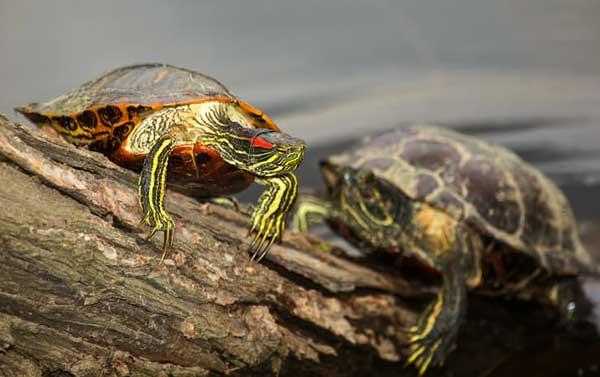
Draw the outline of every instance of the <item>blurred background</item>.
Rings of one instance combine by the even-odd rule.
[[[64,1],[0,0],[0,112],[16,117],[11,108],[31,102],[48,100],[115,67],[142,62],[162,62],[195,70],[216,78],[241,98],[266,112],[285,131],[308,141],[310,148],[298,177],[305,187],[320,187],[317,160],[347,147],[361,136],[413,122],[436,122],[507,146],[557,181],[572,202],[587,243],[595,249],[600,241],[600,11],[600,0],[508,0],[504,1],[448,0],[442,2],[357,0],[351,1],[284,0],[226,1]],[[600,298],[600,283],[591,280],[586,287],[596,298]]]
[[[367,133],[411,122],[434,122],[458,128],[510,147],[556,180],[573,200],[578,217],[593,218],[600,213],[600,151],[600,2],[588,0],[514,0],[500,1],[456,0],[432,3],[416,0],[392,1],[356,0],[352,1],[282,0],[229,1],[58,1],[0,0],[0,111],[15,116],[11,108],[30,102],[48,100],[113,68],[138,62],[163,62],[196,70],[217,78],[246,101],[262,109],[286,131],[305,139],[312,148],[300,174],[305,185],[316,186],[320,180],[315,162],[324,155],[347,146],[349,141]]]

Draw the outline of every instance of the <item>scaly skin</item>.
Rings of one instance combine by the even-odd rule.
[[[144,214],[143,221],[149,225],[151,229],[146,238],[149,239],[158,231],[164,231],[164,236],[163,251],[160,263],[161,265],[165,258],[169,257],[172,247],[174,236],[175,225],[171,217],[166,211],[164,207],[164,200],[166,181],[166,175],[169,155],[175,146],[173,139],[166,137],[157,141],[152,148],[144,161],[143,169],[138,181],[139,197],[140,205]]]
[[[178,108],[162,110],[170,116],[159,113],[147,120],[148,137],[144,139],[146,145],[153,145],[145,158],[139,182],[140,205],[144,214],[143,220],[152,228],[148,237],[152,237],[158,230],[164,232],[165,237],[161,262],[170,255],[174,234],[174,222],[164,208],[164,200],[169,153],[178,145],[198,143],[217,150],[225,161],[240,169],[248,171],[256,175],[256,182],[267,186],[252,216],[252,226],[249,233],[255,233],[250,249],[253,258],[263,259],[272,245],[280,239],[284,230],[285,216],[294,202],[297,191],[297,180],[291,171],[295,170],[302,160],[305,146],[303,142],[279,132],[242,127],[238,122],[232,123],[227,115],[231,110],[221,103],[218,107],[192,106],[181,107],[181,113],[172,114]],[[157,122],[173,122],[168,124],[157,124]]]
[[[252,225],[248,233],[256,231],[255,237],[251,245],[252,258],[258,261],[262,260],[267,253],[272,244],[280,239],[283,233],[285,226],[285,216],[291,208],[297,193],[297,179],[292,173],[265,179],[256,179],[257,183],[268,186],[259,199],[258,204],[252,215]]]
[[[280,132],[276,124],[261,111],[238,99],[221,82],[200,73],[164,64],[151,63],[121,67],[85,83],[63,95],[44,103],[35,103],[15,109],[36,124],[52,127],[68,141],[102,153],[118,165],[134,170],[143,169],[139,181],[139,199],[144,215],[142,220],[151,227],[148,239],[160,230],[165,233],[162,261],[170,254],[174,236],[175,224],[163,206],[167,173],[178,189],[204,199],[241,192],[257,177],[268,186],[253,219],[255,237],[251,251],[254,255],[265,255],[270,245],[279,239],[283,231],[283,218],[295,196],[297,180],[291,174],[302,161],[305,148],[304,142]]]
[[[418,370],[419,375],[423,375],[431,365],[441,365],[452,348],[459,328],[464,319],[467,287],[479,284],[481,276],[477,235],[448,215],[424,203],[412,202],[399,192],[390,191],[390,187],[382,186],[367,173],[348,169],[341,173],[331,194],[331,200],[324,200],[314,196],[300,195],[293,211],[291,222],[295,230],[305,231],[308,225],[325,220],[342,223],[350,228],[360,246],[367,245],[369,249],[400,250],[416,255],[424,262],[441,272],[443,280],[440,292],[420,316],[416,324],[409,329],[410,342],[407,346],[410,351],[405,365],[413,364]]]

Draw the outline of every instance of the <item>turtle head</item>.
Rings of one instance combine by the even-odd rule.
[[[223,159],[231,165],[259,176],[268,177],[279,175],[294,171],[302,162],[306,146],[304,141],[279,131],[276,125],[262,113],[246,104],[241,106],[242,102],[226,102],[211,101],[192,105],[192,119],[190,123],[193,127],[186,127],[185,131],[188,138],[218,151]]]
[[[332,199],[338,206],[340,219],[335,219],[349,228],[354,236],[376,248],[383,248],[387,247],[398,238],[396,234],[399,230],[399,220],[405,207],[391,186],[368,170],[337,166],[329,162],[321,162],[321,168]]]
[[[244,169],[261,176],[274,176],[293,171],[298,168],[303,159],[306,147],[306,144],[302,140],[281,132],[268,130],[254,130],[256,133],[249,138],[248,145],[248,164]]]
[[[254,174],[258,176],[267,177],[275,176],[294,171],[299,166],[303,159],[306,146],[304,141],[284,133],[267,129],[248,128],[232,125],[216,139],[204,139],[203,142],[219,151],[224,160],[240,169]]]

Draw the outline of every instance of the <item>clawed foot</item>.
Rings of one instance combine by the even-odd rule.
[[[141,221],[148,224],[151,228],[149,232],[145,237],[146,240],[150,240],[156,233],[158,231],[164,231],[163,251],[161,259],[159,265],[163,264],[165,259],[171,256],[172,251],[172,247],[174,238],[175,228],[174,223],[170,216],[164,217],[163,215],[159,220],[153,216],[148,215]]]
[[[449,344],[450,343],[448,335],[440,335],[432,333],[426,334],[421,334],[416,326],[409,331],[413,334],[410,339],[411,342],[410,347],[411,353],[405,364],[406,366],[413,364],[418,370],[419,376],[422,376],[430,366],[442,366],[445,360],[446,356],[450,349]],[[437,330],[432,330],[433,332],[437,332]]]
[[[458,324],[451,318],[443,318],[440,314],[442,311],[440,300],[431,304],[418,321],[418,324],[408,329],[410,354],[404,366],[413,364],[418,370],[419,376],[423,376],[430,366],[442,366],[447,356],[452,349],[458,330]]]
[[[281,239],[285,226],[285,217],[292,205],[296,196],[297,188],[297,182],[296,177],[292,174],[284,174],[284,175],[273,177],[267,179],[257,178],[256,182],[260,184],[267,185],[268,187],[259,198],[258,205],[254,210],[252,216],[252,225],[248,233],[256,232],[250,247],[250,251],[252,254],[252,260],[261,261],[274,243]]]
[[[273,244],[280,239],[284,229],[283,215],[275,213],[270,216],[259,216],[256,212],[253,216],[252,226],[249,231],[248,235],[255,232],[253,240],[250,246],[250,251],[252,255],[251,260],[255,260],[259,262],[264,258]]]
[[[168,158],[175,145],[174,141],[167,136],[158,140],[145,158],[142,171],[138,182],[139,198],[139,202],[144,215],[142,222],[146,223],[150,226],[151,230],[145,238],[150,239],[158,231],[164,231],[164,236],[163,253],[159,265],[171,254],[174,235],[174,223],[171,217],[165,210],[164,205],[165,186],[167,173]]]

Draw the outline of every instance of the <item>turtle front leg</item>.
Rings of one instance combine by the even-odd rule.
[[[410,328],[410,348],[411,352],[406,364],[414,364],[420,375],[424,374],[430,365],[442,365],[446,357],[451,350],[457,335],[458,330],[464,319],[466,307],[466,285],[464,275],[457,263],[448,265],[442,270],[443,276],[443,285],[435,300],[427,306],[426,310],[422,313],[416,325]]]
[[[467,286],[471,288],[478,286],[481,280],[480,256],[482,245],[480,237],[449,215],[423,203],[412,205],[412,215],[405,217],[411,221],[404,223],[399,241],[404,249],[411,252],[440,272],[442,279],[442,286],[434,301],[429,304],[413,327],[409,329],[409,346],[410,352],[406,364],[412,364],[418,369],[419,375],[423,375],[430,365],[441,366],[453,348],[459,329],[465,318],[467,294]]]
[[[149,152],[144,161],[138,184],[139,194],[139,200],[144,216],[142,221],[148,224],[152,228],[145,239],[150,239],[158,231],[163,231],[164,235],[163,252],[160,263],[161,265],[166,257],[168,257],[171,251],[174,237],[174,223],[171,217],[166,211],[164,207],[164,201],[166,177],[169,155],[175,146],[174,141],[170,138],[162,138],[157,141]]]
[[[306,233],[311,225],[323,223],[328,218],[332,217],[333,208],[331,202],[323,199],[315,195],[305,194],[299,194],[291,211],[291,218],[290,222],[291,230]]]
[[[252,225],[248,233],[256,232],[250,248],[252,255],[252,260],[257,259],[258,262],[265,256],[272,245],[281,238],[285,227],[285,216],[292,206],[297,194],[297,180],[294,174],[289,173],[281,175],[267,178],[257,178],[256,182],[268,187],[258,199],[258,204],[252,215]]]

